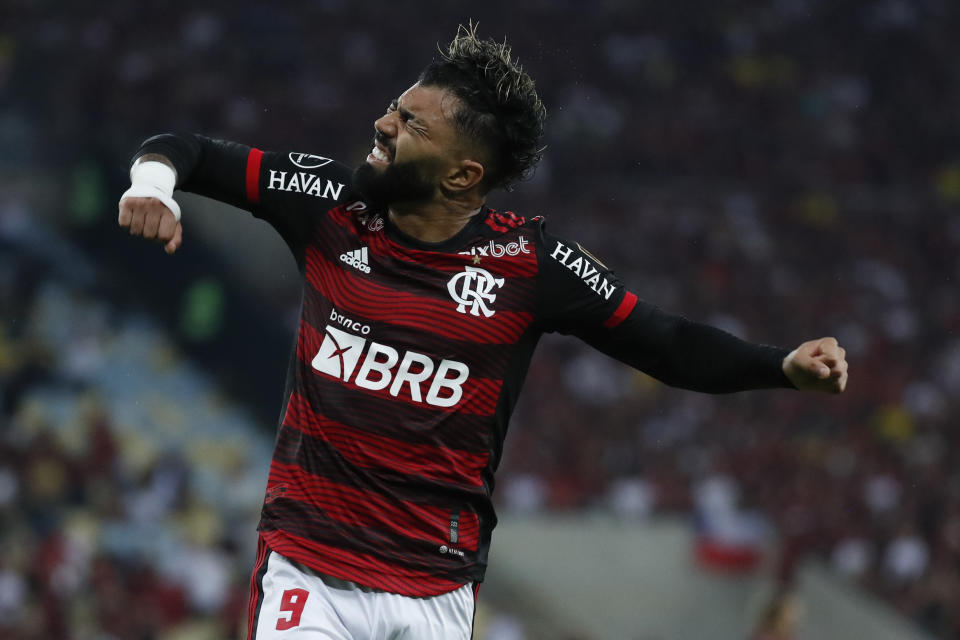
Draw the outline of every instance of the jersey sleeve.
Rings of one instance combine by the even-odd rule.
[[[176,168],[178,189],[212,198],[248,211],[271,224],[285,240],[299,263],[314,228],[323,213],[349,198],[351,169],[328,158],[314,154],[264,151],[238,143],[210,138],[196,134],[163,134],[147,139],[135,153],[134,159],[146,154],[156,153],[167,157]]]
[[[782,361],[789,351],[780,348],[749,343],[715,327],[691,321],[681,316],[668,313],[644,301],[625,287],[611,270],[577,243],[557,238],[547,233],[541,223],[537,241],[539,272],[537,303],[538,323],[543,330],[576,336],[607,355],[646,373],[671,386],[711,393],[725,393],[751,389],[793,386],[782,370]]]

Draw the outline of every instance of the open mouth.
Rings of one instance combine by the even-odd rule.
[[[390,159],[386,151],[379,145],[375,145],[367,157],[367,161],[374,164],[390,164]]]

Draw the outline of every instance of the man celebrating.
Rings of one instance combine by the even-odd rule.
[[[183,242],[179,208],[172,196],[174,187],[212,197],[252,212],[275,227],[293,252],[304,281],[302,312],[259,529],[259,550],[251,586],[249,637],[256,640],[291,637],[328,638],[467,639],[471,634],[476,589],[484,574],[495,516],[490,499],[508,422],[538,338],[545,332],[572,334],[613,357],[674,386],[714,393],[777,387],[839,393],[848,380],[844,352],[832,337],[805,342],[793,351],[750,344],[720,330],[665,313],[630,293],[605,265],[574,242],[549,235],[541,218],[529,219],[485,207],[487,193],[526,177],[539,159],[544,110],[529,76],[513,61],[507,45],[477,39],[473,29],[462,28],[445,53],[375,121],[374,147],[355,172],[319,154],[270,152],[196,135],[159,135],[141,145],[131,171],[132,187],[121,197],[119,221],[131,234],[161,241],[170,254]]]

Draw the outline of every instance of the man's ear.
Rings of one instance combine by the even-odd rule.
[[[482,164],[474,160],[466,159],[461,161],[459,165],[451,170],[444,179],[443,185],[446,190],[453,191],[466,191],[476,186],[483,180],[484,174],[484,168]]]

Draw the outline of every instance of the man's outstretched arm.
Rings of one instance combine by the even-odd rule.
[[[168,253],[176,251],[182,241],[182,229],[179,223],[179,207],[171,195],[175,188],[205,196],[250,212],[271,224],[285,240],[299,264],[302,260],[302,253],[318,219],[324,212],[351,197],[349,168],[326,157],[311,154],[264,151],[234,142],[210,138],[196,134],[163,134],[147,139],[136,152],[131,170],[131,188],[121,197],[119,223],[133,234],[162,241]]]
[[[624,287],[609,269],[577,244],[550,236],[541,229],[538,250],[540,261],[540,283],[538,307],[542,327],[546,330],[576,335],[595,348],[672,386],[709,393],[726,393],[752,389],[783,387],[837,393],[845,388],[847,380],[845,353],[834,338],[823,338],[804,343],[793,350],[747,342],[723,330],[668,313],[640,299]]]
[[[844,351],[832,336],[805,342],[789,353],[785,349],[748,342],[716,327],[691,321],[681,316],[666,313],[637,299],[632,310],[622,322],[614,326],[601,326],[577,332],[580,337],[599,350],[672,386],[709,393],[727,393],[745,390],[778,387],[832,393],[841,393],[847,384],[848,368]]]
[[[593,346],[621,361],[635,367],[672,386],[710,393],[723,393],[754,389],[779,387],[840,394],[846,386],[848,367],[844,351],[832,336],[805,342],[788,354],[786,349],[748,342],[720,329],[665,312],[638,300],[635,307],[623,323],[614,327],[602,327],[583,336]]]

